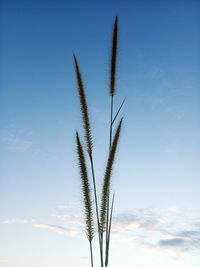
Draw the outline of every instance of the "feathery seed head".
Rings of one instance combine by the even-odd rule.
[[[112,47],[111,58],[110,75],[110,95],[113,96],[115,95],[116,87],[116,81],[115,83],[116,77],[116,69],[117,57],[118,39],[118,17],[116,16],[114,25],[112,41]]]
[[[94,229],[93,212],[92,208],[91,191],[88,176],[84,153],[81,142],[77,131],[76,133],[77,153],[78,157],[80,174],[82,185],[82,190],[84,206],[85,211],[86,229],[86,234],[89,241],[91,242],[94,236]]]
[[[111,148],[107,162],[106,170],[105,172],[103,185],[101,197],[101,201],[100,220],[101,230],[102,232],[105,231],[106,220],[107,208],[108,199],[109,199],[110,190],[111,176],[114,162],[117,148],[120,136],[123,117],[120,121],[116,130],[115,133]]]
[[[79,97],[81,112],[83,124],[84,131],[85,133],[84,135],[87,147],[88,154],[91,155],[93,146],[92,141],[91,128],[90,124],[88,108],[87,101],[85,93],[84,87],[80,70],[80,69],[76,58],[74,54],[74,60],[76,77],[77,81]]]

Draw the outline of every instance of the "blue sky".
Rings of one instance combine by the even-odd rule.
[[[0,108],[1,112],[0,129],[1,168],[0,173],[0,200],[2,204],[0,212],[0,231],[2,247],[0,254],[0,267],[71,266],[88,266],[89,262],[88,245],[84,233],[79,177],[78,173],[74,135],[76,130],[82,130],[72,56],[73,51],[77,55],[83,75],[89,102],[94,139],[96,170],[100,189],[108,148],[109,110],[108,82],[112,27],[115,15],[119,15],[119,47],[117,77],[117,94],[115,98],[115,109],[126,95],[126,103],[122,112],[124,119],[123,131],[113,177],[112,186],[116,194],[110,264],[119,267],[126,261],[126,266],[143,267],[197,267],[200,263],[200,234],[199,199],[200,117],[199,101],[200,97],[200,56],[199,52],[200,36],[199,1],[66,1],[9,1],[1,1],[0,88]]]

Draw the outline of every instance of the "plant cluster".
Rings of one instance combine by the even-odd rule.
[[[121,118],[113,134],[113,130],[114,125],[124,103],[125,99],[123,101],[115,114],[114,111],[114,97],[116,93],[116,69],[117,61],[118,39],[118,18],[116,15],[113,29],[112,46],[110,64],[110,83],[109,87],[110,103],[110,114],[109,137],[109,150],[106,167],[103,180],[100,199],[97,195],[96,181],[93,151],[93,142],[90,119],[89,112],[85,90],[79,65],[76,57],[74,54],[74,61],[76,78],[81,111],[85,145],[82,144],[78,132],[76,132],[76,140],[77,152],[82,188],[83,201],[84,207],[85,217],[86,235],[89,242],[90,248],[91,266],[94,267],[93,256],[93,247],[92,242],[94,237],[95,229],[94,225],[96,220],[99,245],[101,267],[108,267],[110,236],[112,223],[112,219],[114,200],[114,194],[110,198],[111,192],[111,175],[121,132],[123,118]],[[87,167],[86,154],[89,160],[89,165]],[[91,181],[90,181],[88,169],[90,169],[91,177]],[[93,208],[93,203],[95,204],[95,208]],[[96,215],[96,219],[94,219],[94,214]]]

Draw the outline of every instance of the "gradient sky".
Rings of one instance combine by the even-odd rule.
[[[81,267],[89,266],[89,249],[84,233],[79,176],[77,166],[75,143],[75,130],[82,130],[72,56],[72,51],[77,55],[83,75],[88,97],[94,138],[96,170],[100,190],[108,149],[109,109],[108,82],[112,27],[115,15],[119,15],[119,49],[117,83],[117,94],[115,100],[115,108],[120,105],[123,98],[127,97],[122,113],[124,117],[123,130],[112,182],[113,189],[116,193],[110,261],[110,266],[121,267],[196,267],[200,266],[200,199],[199,195],[200,183],[200,87],[200,4],[199,0],[125,1],[37,0],[2,0],[0,5],[1,9],[0,80],[0,147],[1,151],[0,186],[0,267],[7,267]],[[95,252],[95,262],[100,258]]]

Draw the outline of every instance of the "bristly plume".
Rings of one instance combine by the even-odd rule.
[[[93,148],[92,141],[91,129],[90,124],[89,115],[87,101],[86,97],[83,83],[79,66],[76,58],[74,54],[74,60],[76,76],[78,88],[79,97],[81,110],[82,118],[83,122],[83,126],[85,134],[84,135],[87,146],[87,150],[89,155],[93,154],[92,153],[92,146]]]
[[[108,159],[105,173],[104,178],[103,186],[102,190],[101,201],[100,220],[101,230],[102,232],[105,231],[106,222],[107,210],[107,205],[110,192],[110,186],[112,170],[118,144],[121,131],[122,121],[124,119],[121,119],[115,133],[111,148],[110,150]]]
[[[94,229],[93,212],[92,207],[91,192],[89,183],[87,170],[84,153],[79,137],[78,132],[76,132],[76,133],[77,153],[78,157],[80,173],[82,185],[82,191],[83,195],[85,212],[86,224],[86,234],[89,241],[90,242],[91,242],[94,236]]]
[[[110,74],[110,95],[113,96],[115,95],[116,87],[115,89],[116,72],[117,55],[118,41],[118,18],[116,15],[114,26],[113,32],[112,45],[111,59]]]

